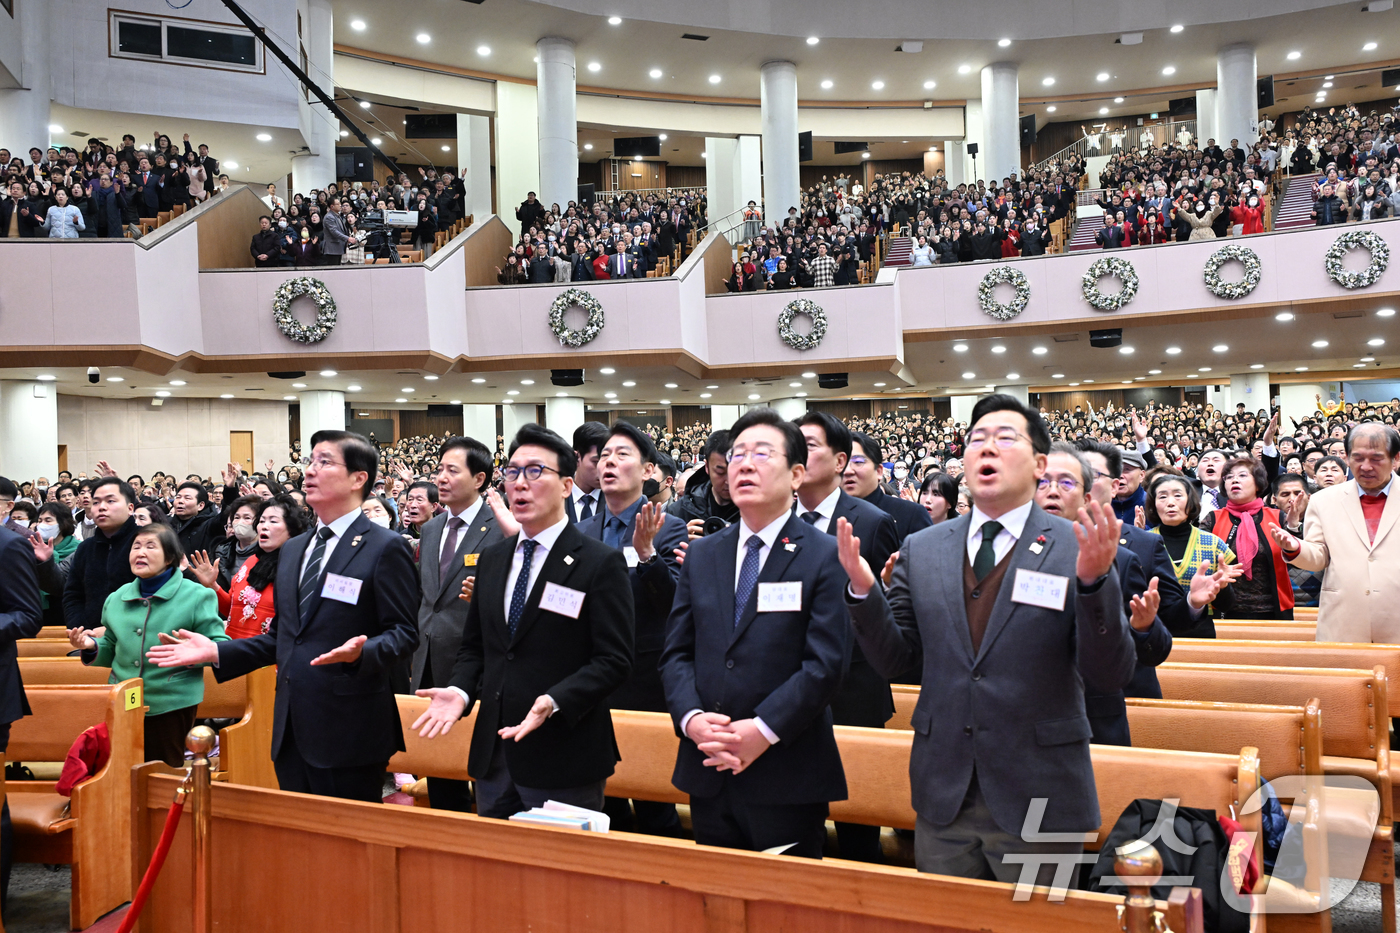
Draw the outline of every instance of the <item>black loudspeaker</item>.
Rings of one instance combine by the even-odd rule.
[[[805,162],[810,161],[814,158],[813,147],[813,133],[810,131],[800,133],[798,138],[799,146],[799,162]]]
[[[1169,100],[1168,113],[1171,116],[1181,116],[1187,114],[1194,114],[1196,111],[1196,98],[1193,96]]]
[[[1262,109],[1273,106],[1275,102],[1274,91],[1274,80],[1272,75],[1258,78],[1257,83],[1258,106]]]
[[[1394,88],[1400,85],[1400,68],[1382,70],[1380,82],[1383,88]]]
[[[551,383],[556,386],[578,386],[584,384],[584,374],[582,369],[556,369],[551,371]]]
[[[819,387],[825,389],[840,389],[848,387],[848,373],[820,373],[818,377],[819,383]]]
[[[577,203],[581,206],[590,208],[596,199],[596,187],[593,183],[578,184],[577,199]]]
[[[367,182],[374,181],[373,155],[370,149],[362,147],[341,147],[336,149],[337,167],[337,176],[340,181],[356,181]]]
[[[848,154],[854,152],[862,152],[868,149],[868,143],[863,141],[834,141],[834,154]]]
[[[457,114],[410,114],[405,117],[404,137],[414,139],[457,139]]]
[[[1035,114],[1029,114],[1022,117],[1020,121],[1020,140],[1022,148],[1027,148],[1035,143],[1037,134],[1036,119]]]
[[[1122,342],[1122,329],[1112,329],[1090,330],[1090,345],[1097,348],[1111,348],[1120,346]]]
[[[657,157],[661,156],[661,141],[659,136],[615,138],[613,142],[613,155],[618,158]]]
[[[976,156],[979,151],[979,145],[975,142],[966,143],[966,154],[970,156]]]

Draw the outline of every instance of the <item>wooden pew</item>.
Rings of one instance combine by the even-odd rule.
[[[484,819],[468,814],[436,812],[217,784],[211,789],[214,878],[240,878],[240,884],[214,884],[211,909],[223,933],[259,933],[271,929],[404,931],[450,929],[480,933],[661,931],[846,933],[857,929],[925,933],[1036,931],[1040,933],[1117,933],[1122,895],[1070,891],[1062,903],[1049,904],[1041,894],[1015,904],[1006,885],[915,873],[907,869],[834,860],[816,861],[694,845],[688,841],[621,833],[598,834]],[[140,923],[143,933],[184,933],[191,928],[192,863],[187,819]],[[179,779],[151,763],[134,774],[133,861],[144,865],[159,835]],[[1180,890],[1159,906],[1173,932],[1201,933],[1199,893]]]
[[[40,630],[35,637],[39,639],[67,639],[67,630],[61,626],[42,626]]]
[[[16,641],[17,650],[19,658],[30,657],[62,657],[76,651],[67,638],[43,638],[21,639]]]
[[[216,682],[211,671],[205,670],[205,696],[195,715],[202,719],[234,719],[239,720],[219,731],[220,755],[214,779],[274,788],[278,786],[270,754],[276,675],[274,667],[267,667],[222,684]],[[106,685],[112,672],[106,668],[84,665],[78,657],[29,657],[20,659],[21,680],[26,685]],[[10,753],[10,760],[23,760]]]
[[[1128,698],[1126,702],[1133,747],[1230,754],[1247,745],[1257,747],[1262,779],[1272,780],[1285,775],[1319,775],[1323,773],[1322,760],[1321,701],[1313,697],[1304,707],[1203,701]]]
[[[1217,640],[1315,641],[1317,628],[1315,621],[1291,621],[1217,620],[1214,625]],[[1208,642],[1212,639],[1176,639],[1176,644],[1204,641]]]
[[[105,721],[112,743],[112,757],[97,775],[76,786],[70,801],[54,792],[55,781],[10,781],[6,787],[15,836],[14,861],[72,865],[70,920],[72,929],[84,929],[131,897],[131,770],[144,759],[142,682],[138,677],[115,685],[29,686],[25,689],[34,714],[13,723],[6,759],[20,761],[63,761],[76,738],[89,727]]]
[[[1383,666],[1387,673],[1387,683],[1393,676],[1400,684],[1400,645],[1303,641],[1269,641],[1242,639],[1180,639],[1174,642],[1169,660],[1183,663],[1242,664],[1284,667],[1370,669]]]

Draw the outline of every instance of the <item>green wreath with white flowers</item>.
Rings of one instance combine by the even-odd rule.
[[[594,295],[579,288],[569,288],[558,295],[552,303],[549,313],[549,326],[562,346],[574,348],[582,347],[596,338],[604,327],[605,317],[602,304]],[[572,307],[579,307],[587,313],[587,320],[581,329],[570,329],[564,320],[565,312]]]
[[[1093,308],[1104,311],[1116,311],[1130,303],[1135,296],[1139,286],[1139,278],[1132,264],[1126,260],[1116,257],[1104,257],[1094,261],[1082,276],[1081,287],[1083,297]],[[1106,277],[1118,278],[1122,283],[1122,289],[1116,294],[1105,294],[1099,288],[1099,280]]]
[[[978,297],[981,310],[991,317],[1003,322],[1011,320],[1023,312],[1029,303],[1031,291],[1027,277],[1019,270],[1007,265],[994,268],[985,275],[978,288]],[[1015,295],[1009,303],[997,302],[995,295],[996,286],[1009,283],[1015,290]]]
[[[787,346],[800,351],[812,350],[819,346],[827,330],[827,318],[822,308],[810,299],[797,299],[787,304],[778,319],[779,336]],[[797,332],[792,325],[798,315],[808,316],[812,324],[811,330],[804,334]]]
[[[1246,297],[1257,287],[1262,277],[1262,266],[1258,255],[1252,250],[1246,247],[1237,245],[1227,245],[1216,251],[1207,262],[1204,268],[1204,281],[1207,288],[1218,297],[1229,299],[1238,299]],[[1227,283],[1220,277],[1220,270],[1225,264],[1232,261],[1239,261],[1244,269],[1244,279]]]
[[[1390,256],[1389,246],[1379,234],[1369,230],[1355,230],[1341,234],[1326,253],[1325,266],[1327,273],[1332,280],[1346,289],[1365,288],[1376,283],[1386,270]],[[1370,255],[1370,262],[1366,269],[1356,272],[1345,270],[1342,259],[1349,250],[1358,248],[1367,250]]]
[[[336,304],[324,282],[311,277],[298,277],[284,281],[276,290],[273,297],[274,320],[280,332],[290,339],[303,344],[317,343],[329,336],[337,322]],[[292,312],[293,303],[300,297],[309,297],[317,308],[315,323],[303,324]]]

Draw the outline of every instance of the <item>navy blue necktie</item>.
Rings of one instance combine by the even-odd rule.
[[[299,586],[299,609],[302,620],[306,620],[312,597],[316,591],[316,585],[320,578],[321,567],[327,546],[327,542],[335,533],[327,526],[322,526],[317,533],[317,540],[303,573]]]
[[[614,548],[622,547],[623,534],[625,530],[625,522],[618,516],[609,517],[605,526],[603,541],[608,546]]]
[[[533,553],[539,543],[531,539],[526,539],[521,545],[523,552],[522,566],[513,591],[508,618],[509,635],[513,638],[522,617],[529,590],[529,580]]]
[[[735,593],[734,624],[737,627],[758,580],[760,570],[759,553],[764,544],[759,535],[750,535],[746,543],[747,550],[740,571]]]

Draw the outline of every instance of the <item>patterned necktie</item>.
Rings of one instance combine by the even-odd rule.
[[[820,513],[815,511],[807,511],[801,514],[801,519],[808,524],[814,526],[820,521],[822,517]]]
[[[322,526],[317,533],[317,540],[303,573],[299,587],[299,607],[301,619],[305,621],[320,576],[321,566],[327,546],[327,542],[335,533],[327,526]]]
[[[531,539],[526,539],[521,545],[523,552],[523,559],[521,567],[512,595],[508,619],[508,627],[511,638],[515,636],[518,625],[521,620],[529,589],[529,580],[533,553],[539,543]]]
[[[750,535],[746,543],[747,550],[741,567],[735,592],[734,625],[737,627],[758,580],[760,570],[759,553],[764,544],[759,535]]]
[[[987,521],[982,526],[982,537],[980,545],[973,562],[973,572],[978,583],[982,582],[992,571],[996,565],[994,546],[995,539],[1004,527],[1001,523],[994,521]]]
[[[453,568],[453,561],[459,540],[459,535],[465,523],[460,517],[453,517],[447,522],[445,537],[440,553],[439,586],[451,576]]]
[[[589,520],[593,515],[593,500],[590,493],[581,498],[579,505],[580,505],[579,522],[583,522]]]

